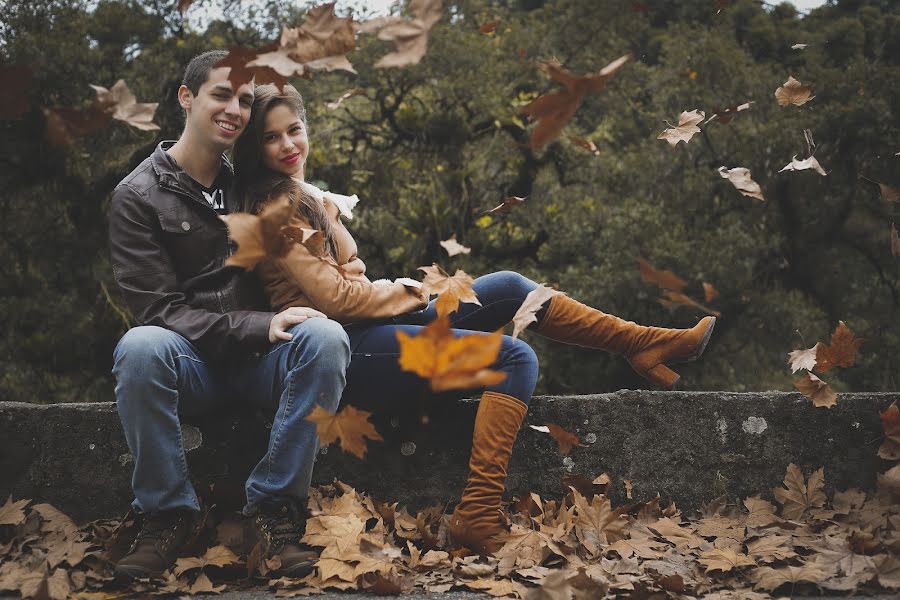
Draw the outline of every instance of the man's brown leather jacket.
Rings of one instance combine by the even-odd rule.
[[[165,151],[173,142],[162,142],[151,155],[121,181],[114,191],[109,212],[109,231],[113,272],[127,303],[139,325],[155,325],[177,332],[192,342],[206,359],[214,362],[239,358],[263,349],[269,344],[268,331],[273,315],[257,278],[241,268],[223,266],[233,249],[224,222],[204,199],[197,183],[185,173]],[[223,157],[226,205],[230,212],[236,210],[236,200],[230,192],[231,165]]]

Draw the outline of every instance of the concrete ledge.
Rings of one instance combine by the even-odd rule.
[[[634,499],[647,499],[658,493],[686,510],[727,492],[734,499],[760,493],[771,499],[770,488],[780,485],[788,462],[797,463],[805,473],[824,465],[827,490],[874,487],[876,474],[887,467],[875,454],[883,436],[878,412],[900,398],[900,392],[841,394],[837,407],[817,410],[799,393],[766,392],[760,393],[622,391],[609,394],[535,398],[513,454],[508,485],[510,493],[535,491],[546,497],[562,495],[561,477],[567,473],[595,475],[605,471],[614,479],[609,492],[615,503],[625,502],[623,479],[632,480]],[[11,495],[52,503],[79,522],[123,514],[131,501],[130,478],[133,464],[122,433],[114,403],[38,405],[0,402],[0,501]],[[402,406],[378,413],[372,418],[386,442],[372,444],[363,462],[332,447],[321,450],[313,482],[324,483],[336,477],[378,498],[418,507],[455,501],[464,483],[476,401],[454,401]],[[265,451],[269,421],[263,413],[230,413],[215,415],[184,429],[190,466],[198,483],[216,482],[239,502],[242,481]],[[562,457],[553,438],[526,426],[555,423],[579,435],[585,445]]]

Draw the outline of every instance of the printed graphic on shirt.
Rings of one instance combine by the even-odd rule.
[[[201,191],[208,204],[215,210],[218,212],[224,212],[225,208],[224,201],[224,195],[222,189],[215,189],[210,191],[204,190]]]

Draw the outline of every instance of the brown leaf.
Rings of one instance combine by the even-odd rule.
[[[429,380],[432,391],[444,391],[452,389],[469,389],[494,385],[505,379],[505,373],[486,368],[495,363],[502,343],[502,330],[491,334],[476,333],[457,337],[450,328],[449,319],[445,316],[437,319],[427,326],[416,336],[409,336],[398,330],[397,335],[400,346],[400,365],[402,370],[414,372]]]
[[[685,111],[680,114],[678,124],[665,130],[659,134],[657,139],[661,139],[665,140],[674,148],[681,140],[687,144],[693,136],[701,131],[697,124],[701,122],[705,117],[705,113],[697,109],[690,111]]]
[[[188,8],[193,4],[194,0],[178,0],[177,6],[177,10],[183,15],[187,12]]]
[[[286,248],[286,239],[282,232],[294,210],[290,203],[288,196],[284,194],[275,200],[267,203],[259,215],[253,215],[246,213],[235,213],[219,216],[227,225],[230,238],[238,244],[238,250],[226,260],[225,265],[241,267],[250,270],[259,262],[265,258],[280,255]]]
[[[157,130],[161,128],[152,122],[158,103],[137,103],[136,98],[123,80],[119,79],[109,90],[103,87],[91,84],[90,87],[96,91],[96,103],[105,111],[112,114],[113,119],[121,120],[131,126],[144,131]]]
[[[316,431],[322,446],[326,446],[339,439],[341,448],[345,451],[361,459],[365,456],[367,448],[366,438],[375,441],[383,441],[383,439],[368,420],[371,413],[363,410],[356,409],[351,405],[347,405],[336,414],[331,413],[317,405],[305,419],[316,424]]]
[[[22,65],[0,65],[0,120],[15,120],[20,118],[31,109],[28,98],[33,79],[33,73],[30,67]]]
[[[515,207],[523,203],[527,197],[510,196],[504,199],[502,203],[496,207],[485,212],[487,213],[496,214],[504,214],[510,212]]]
[[[358,551],[359,545],[359,539],[365,529],[366,522],[356,515],[323,515],[308,518],[305,534],[302,539],[303,543],[326,548],[333,548],[340,554],[348,554],[352,551]]]
[[[746,196],[752,197],[764,202],[765,200],[759,184],[752,180],[750,170],[746,168],[740,167],[729,169],[721,165],[718,170],[720,176],[730,181],[739,192]]]
[[[787,81],[775,91],[775,96],[779,105],[784,106],[792,105],[800,106],[812,100],[815,96],[811,96],[811,86],[804,85],[790,75]]]
[[[627,521],[622,515],[622,509],[613,510],[609,499],[604,496],[597,496],[590,502],[573,488],[572,492],[576,511],[575,530],[578,537],[590,557],[599,557],[604,546],[626,537],[625,532]]]
[[[791,543],[791,537],[784,535],[769,534],[757,539],[746,543],[748,555],[753,557],[764,563],[769,563],[777,561],[786,560],[797,556],[796,552],[793,551]]]
[[[177,559],[174,571],[177,578],[187,571],[208,566],[227,566],[239,562],[239,558],[230,549],[223,545],[219,545],[208,549],[202,557],[181,558]]]
[[[258,49],[235,47],[230,48],[227,56],[217,63],[214,67],[228,67],[230,70],[228,78],[235,90],[252,81],[257,85],[268,84],[274,84],[280,89],[288,83],[288,79],[271,68],[267,67],[249,67],[248,64],[253,62],[259,55],[276,51],[278,47],[277,42]]]
[[[820,342],[817,354],[816,372],[824,373],[835,367],[850,367],[854,365],[857,353],[864,340],[860,338],[856,338],[842,320],[832,334],[830,346]]]
[[[332,102],[327,103],[326,105],[329,110],[335,110],[346,100],[362,93],[365,91],[363,88],[356,87],[349,90],[343,94],[336,100]]]
[[[550,435],[557,441],[561,454],[568,455],[574,446],[581,446],[580,442],[580,438],[576,435],[567,431],[558,425],[548,423],[546,426]]]
[[[741,112],[749,109],[753,103],[753,101],[749,101],[738,105],[734,105],[723,108],[718,107],[714,108],[712,116],[707,119],[706,124],[715,119],[717,119],[721,124],[726,124],[730,122],[738,112]]]
[[[322,257],[326,257],[325,242],[324,234],[320,230],[304,228],[291,225],[292,226],[286,226],[281,229],[282,234],[291,240],[306,247],[312,256]],[[344,272],[340,265],[338,269]],[[277,247],[275,252],[277,255]]]
[[[443,317],[457,310],[460,302],[474,303],[480,306],[481,304],[472,288],[474,279],[463,271],[458,269],[452,277],[442,270],[436,263],[431,266],[418,268],[426,274],[422,287],[423,292],[428,295],[439,295],[435,307],[438,317]]]
[[[804,369],[808,371],[812,371],[816,364],[816,357],[818,345],[817,344],[811,348],[804,350],[796,350],[789,353],[788,363],[790,364],[792,372],[794,374],[797,370]]]
[[[394,16],[378,18],[359,24],[360,33],[377,33],[379,39],[394,42],[395,50],[379,59],[375,64],[375,68],[402,67],[417,64],[423,57],[427,49],[428,36],[433,25],[442,18],[441,0],[410,0],[409,9],[414,16],[413,20]]]
[[[717,298],[720,294],[713,285],[707,282],[702,282],[702,286],[704,290],[704,294],[705,302],[711,302]]]
[[[569,488],[573,488],[585,497],[590,498],[600,495],[604,495],[606,492],[611,480],[608,474],[604,473],[592,480],[580,474],[567,474],[562,476],[562,482],[565,493],[569,491]]]
[[[772,491],[777,501],[782,504],[782,517],[794,520],[801,518],[806,511],[812,508],[822,507],[826,499],[824,492],[824,468],[821,468],[810,475],[808,482],[805,482],[802,474],[797,465],[790,463],[787,469],[784,481],[785,488],[773,488]]]
[[[898,410],[897,402],[895,401],[884,411],[880,413],[885,438],[878,452],[878,456],[886,460],[900,460],[900,410]],[[0,518],[0,525],[4,521]]]
[[[828,383],[822,380],[812,373],[806,372],[797,380],[794,383],[795,388],[812,400],[814,406],[818,408],[823,407],[829,408],[833,406],[837,403],[837,394]]]
[[[447,240],[439,242],[440,244],[447,252],[450,257],[460,254],[470,254],[471,249],[457,242],[455,233],[452,237]]]
[[[532,323],[537,322],[536,314],[553,296],[563,293],[559,291],[541,284],[536,288],[529,292],[513,317],[512,321],[514,325],[514,329],[512,335],[514,339]]]
[[[803,160],[798,160],[795,154],[790,163],[778,171],[780,172],[806,170],[811,169],[823,176],[828,175],[813,155]]]
[[[487,22],[483,24],[479,27],[479,32],[483,34],[489,34],[495,31],[501,21],[495,20],[493,21]]]
[[[688,306],[696,308],[705,313],[715,316],[721,316],[721,313],[700,303],[683,293],[671,290],[665,290],[663,296],[657,299],[661,304],[670,308],[677,306]]]
[[[190,594],[211,593],[218,594],[225,590],[227,586],[223,584],[222,586],[215,587],[205,573],[201,572],[190,589]]]
[[[563,128],[575,113],[587,93],[599,94],[604,90],[608,82],[622,67],[634,58],[630,53],[615,60],[596,73],[579,76],[563,69],[558,61],[554,59],[546,63],[539,63],[538,67],[548,73],[552,79],[564,85],[564,89],[542,95],[523,108],[522,112],[538,123],[530,134],[530,146],[535,149],[541,148],[558,137]]]
[[[891,226],[890,239],[890,244],[891,252],[892,256],[896,257],[900,257],[900,235],[898,235],[898,230],[893,222]]]
[[[688,283],[669,270],[658,271],[647,261],[640,256],[638,259],[641,278],[646,282],[655,284],[665,290],[682,291]]]
[[[108,126],[112,119],[112,115],[96,105],[85,109],[59,108],[42,108],[46,123],[45,137],[50,144],[61,146],[71,145],[76,137],[83,135]]]
[[[756,566],[755,561],[746,555],[738,553],[730,549],[725,549],[716,548],[703,552],[698,559],[698,562],[705,567],[705,572],[717,571],[726,572],[746,566]]]
[[[588,151],[597,157],[600,153],[599,150],[594,142],[580,137],[570,135],[568,138],[572,143]]]
[[[30,499],[25,499],[13,502],[11,494],[4,505],[0,507],[0,526],[5,525],[18,525],[25,520],[25,514],[23,510],[31,501]]]
[[[761,567],[750,575],[755,582],[754,589],[772,591],[787,583],[796,584],[803,582],[819,583],[827,577],[827,573],[815,564],[809,563],[800,566],[789,566],[777,568]]]

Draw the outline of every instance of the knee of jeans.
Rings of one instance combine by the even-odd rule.
[[[145,365],[156,360],[165,360],[170,354],[167,350],[173,347],[179,338],[178,334],[170,330],[155,326],[138,326],[127,331],[118,342],[113,354],[114,365],[132,364]]]
[[[492,275],[497,278],[497,284],[501,286],[505,290],[509,291],[523,298],[537,286],[533,281],[517,272],[505,270],[496,272]]]
[[[533,378],[536,380],[539,368],[539,362],[536,354],[532,347],[521,339],[505,336],[501,351],[501,355],[502,366],[507,365],[514,366],[517,377]]]
[[[331,319],[317,317],[311,318],[289,329],[292,336],[290,343],[296,346],[299,354],[312,358],[321,358],[322,366],[338,368],[343,372],[349,364],[350,358],[350,345],[348,335],[341,324]]]

